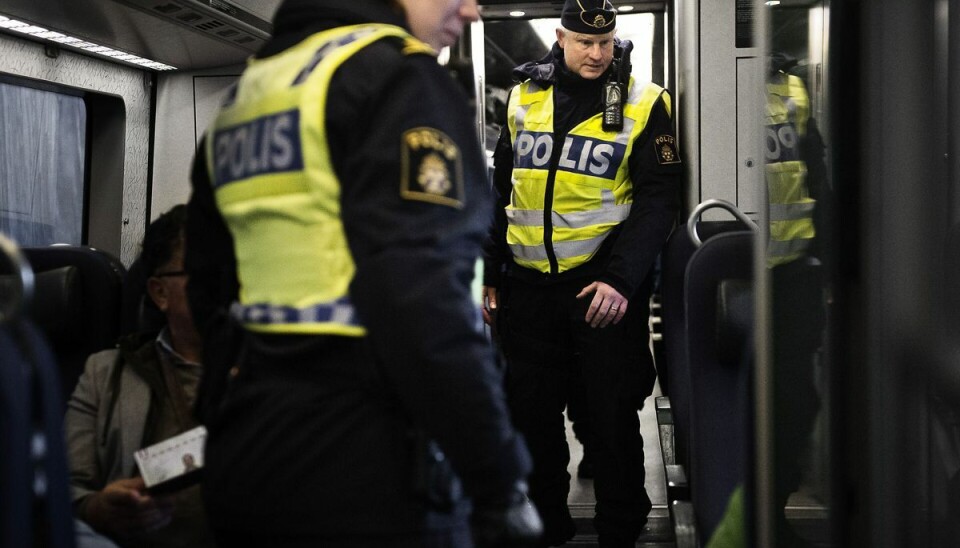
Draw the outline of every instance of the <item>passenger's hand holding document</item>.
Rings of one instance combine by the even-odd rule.
[[[133,454],[149,493],[158,494],[178,491],[199,482],[204,462],[203,456],[207,432],[204,426],[200,426],[151,446],[139,450]]]

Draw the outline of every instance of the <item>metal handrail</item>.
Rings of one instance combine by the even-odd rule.
[[[10,266],[14,273],[19,291],[9,302],[0,302],[0,323],[7,323],[15,321],[23,311],[28,310],[32,302],[35,289],[35,280],[33,271],[28,261],[21,252],[16,243],[0,233],[0,256]]]
[[[738,220],[745,224],[749,229],[755,233],[759,231],[759,227],[733,204],[725,200],[719,199],[708,199],[696,206],[687,221],[687,230],[690,238],[696,247],[700,247],[703,243],[697,231],[697,224],[701,216],[706,210],[719,207],[728,211]]]

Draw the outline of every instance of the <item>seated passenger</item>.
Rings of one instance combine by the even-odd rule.
[[[75,516],[122,546],[180,546],[201,547],[214,545],[202,509],[199,486],[193,486],[172,495],[156,496],[149,494],[135,464],[133,452],[198,426],[191,412],[202,370],[200,363],[201,343],[188,309],[185,291],[187,280],[183,267],[186,208],[180,204],[157,219],[147,228],[140,259],[148,276],[145,287],[150,299],[165,316],[166,324],[160,332],[135,333],[121,338],[117,349],[102,351],[91,356],[68,404],[65,420],[72,494]]]

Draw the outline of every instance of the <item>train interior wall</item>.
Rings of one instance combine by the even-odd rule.
[[[54,55],[40,43],[0,34],[0,72],[38,85],[65,88],[90,96],[98,119],[87,122],[101,126],[100,139],[90,143],[92,159],[90,189],[91,198],[86,229],[89,244],[109,251],[128,263],[136,256],[146,222],[146,201],[150,139],[150,92],[151,80],[148,72],[63,50]]]
[[[224,69],[159,75],[156,107],[157,113],[154,145],[153,190],[151,197],[151,217],[155,218],[178,203],[186,203],[190,194],[190,172],[196,148],[215,114],[223,94],[238,78],[243,67],[229,67]]]

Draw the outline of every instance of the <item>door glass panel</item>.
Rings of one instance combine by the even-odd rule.
[[[767,221],[764,227],[771,321],[767,335],[770,346],[769,361],[771,408],[757,410],[773,418],[770,444],[772,473],[768,503],[772,505],[765,526],[772,529],[776,546],[831,545],[831,451],[829,429],[829,383],[833,365],[828,359],[829,286],[824,265],[835,238],[826,222],[831,185],[828,168],[827,106],[824,102],[825,51],[827,40],[823,25],[827,10],[821,0],[812,2],[766,3],[768,36],[765,81],[764,144]]]

